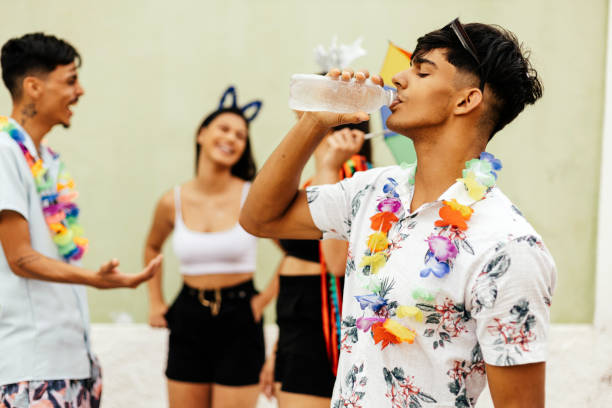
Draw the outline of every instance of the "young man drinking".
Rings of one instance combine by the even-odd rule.
[[[483,24],[463,25],[457,20],[418,39],[410,69],[392,77],[398,92],[387,127],[413,140],[419,164],[371,169],[335,184],[298,190],[299,175],[310,155],[330,126],[367,120],[366,113],[345,114],[306,112],[270,157],[253,184],[240,220],[246,230],[256,235],[278,238],[335,238],[350,241],[343,306],[341,357],[331,407],[472,407],[488,381],[495,407],[544,407],[545,366],[550,302],[556,279],[555,263],[534,229],[495,184],[503,169],[500,160],[484,150],[494,135],[543,94],[541,84],[513,34],[501,28]],[[336,80],[351,80],[354,72],[333,70],[329,75]],[[359,82],[369,77],[366,71],[354,75]],[[375,75],[371,80],[382,86],[382,80]]]

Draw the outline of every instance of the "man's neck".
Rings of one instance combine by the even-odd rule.
[[[418,164],[415,176],[415,187],[410,210],[413,212],[423,204],[437,200],[458,178],[462,177],[462,171],[465,166],[465,162],[478,157],[486,147],[486,143],[480,142],[479,139],[462,132],[443,130],[413,138]]]
[[[37,150],[39,151],[41,142],[44,137],[50,130],[52,126],[45,122],[37,111],[33,103],[24,102],[24,103],[14,105],[12,110],[11,117],[18,122],[29,135],[35,145]]]

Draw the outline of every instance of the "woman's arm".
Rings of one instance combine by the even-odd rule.
[[[258,321],[262,318],[264,309],[269,303],[273,299],[278,296],[279,286],[279,277],[285,260],[284,256],[279,263],[273,275],[265,289],[260,293],[251,299],[251,304],[255,320]]]
[[[172,191],[165,194],[159,201],[155,210],[153,221],[145,244],[144,257],[145,264],[160,254],[165,241],[174,228],[174,201]],[[167,311],[167,305],[163,297],[162,282],[163,267],[160,265],[153,277],[148,283],[149,305],[149,324],[153,327],[166,327],[167,323],[164,316]]]

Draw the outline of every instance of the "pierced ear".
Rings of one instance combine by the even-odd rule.
[[[224,93],[220,101],[220,102],[218,110],[221,110],[225,108],[236,108],[237,106],[237,97],[236,93],[235,88],[234,86],[230,86]],[[225,101],[229,98],[227,97],[231,97],[231,104],[228,104],[228,101]]]
[[[483,99],[483,95],[479,88],[471,88],[466,90],[462,98],[459,100],[455,109],[455,113],[459,115],[467,114],[471,112],[475,109],[481,104]]]

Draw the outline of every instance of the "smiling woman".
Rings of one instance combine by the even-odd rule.
[[[168,393],[171,407],[221,407],[230,406],[253,407],[257,398],[259,373],[264,360],[264,344],[261,318],[264,306],[270,301],[270,295],[256,293],[252,280],[255,269],[256,238],[244,231],[238,223],[240,210],[255,174],[255,166],[249,142],[249,123],[258,113],[262,102],[256,101],[241,108],[237,106],[235,90],[231,87],[225,92],[218,109],[206,117],[199,128],[196,137],[196,178],[167,192],[158,203],[145,249],[145,262],[159,254],[166,239],[173,232],[173,249],[180,262],[180,271],[184,284],[178,296],[170,307],[166,306],[161,288],[161,270],[152,280],[149,287],[149,324],[154,327],[168,327],[170,331],[168,359],[167,363]]]

